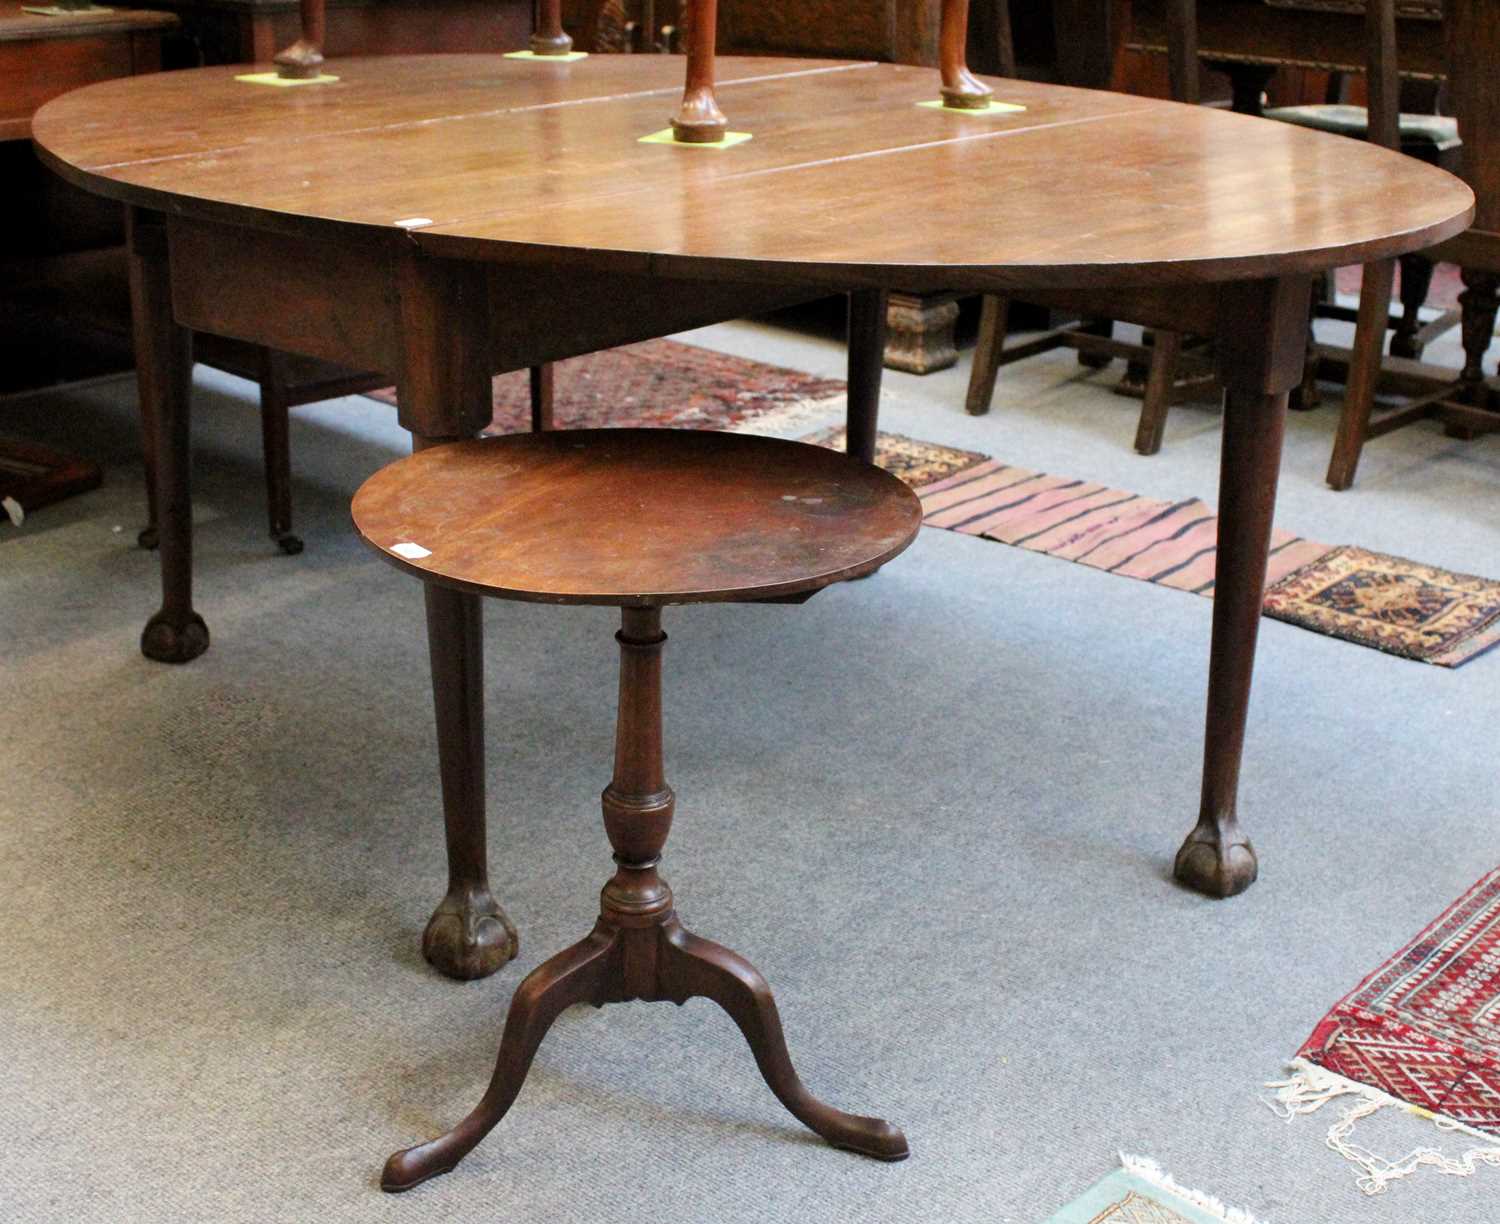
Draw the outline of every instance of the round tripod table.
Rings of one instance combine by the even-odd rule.
[[[56,99],[37,112],[33,131],[43,160],[70,182],[129,205],[138,364],[155,473],[164,597],[142,640],[151,658],[185,662],[207,647],[207,627],[192,603],[188,377],[191,329],[218,332],[396,377],[402,422],[418,445],[473,436],[490,418],[489,375],[836,292],[852,292],[850,449],[873,453],[883,291],[962,290],[1087,304],[1086,314],[1218,337],[1218,370],[1227,389],[1203,787],[1197,824],[1177,857],[1178,878],[1218,897],[1249,887],[1258,865],[1236,814],[1236,796],[1288,392],[1301,378],[1311,276],[1331,267],[1399,256],[1461,232],[1473,212],[1470,189],[1444,172],[1362,143],[1206,108],[1018,81],[990,81],[996,99],[1021,109],[955,113],[939,108],[936,72],[882,64],[770,59],[722,60],[719,99],[750,140],[727,147],[641,142],[665,128],[682,89],[680,60],[655,56],[601,56],[560,64],[479,55],[329,61],[336,83],[281,89],[252,86],[221,67],[104,83]],[[430,585],[427,600],[451,884],[426,933],[428,958],[457,977],[492,972],[514,952],[513,931],[488,887],[484,829],[482,667],[477,596]]]
[[[392,1155],[383,1172],[382,1188],[398,1193],[451,1169],[509,1112],[549,1025],[571,1004],[708,999],[720,1004],[740,1028],[769,1087],[794,1116],[835,1146],[891,1162],[909,1155],[905,1135],[883,1119],[845,1113],[813,1097],[793,1068],[772,992],[758,971],[739,954],[688,932],[677,917],[671,890],[657,870],[676,807],[663,767],[662,607],[685,603],[803,602],[831,583],[868,575],[909,546],[920,528],[923,510],[910,487],[874,465],[807,444],[711,431],[612,429],[566,431],[467,441],[424,450],[376,472],[355,495],[351,513],[361,536],[387,560],[424,581],[496,598],[558,604],[603,604],[621,609],[621,656],[614,773],[602,796],[604,822],[617,870],[602,890],[599,916],[590,934],[534,969],[513,995],[490,1087],[470,1114],[442,1136]]]

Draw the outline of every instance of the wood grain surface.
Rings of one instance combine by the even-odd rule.
[[[217,67],[96,85],[50,103],[37,114],[34,134],[46,160],[73,182],[133,204],[191,216],[323,234],[336,225],[353,237],[406,235],[431,254],[683,276],[955,288],[1142,284],[1274,277],[1403,254],[1463,230],[1474,203],[1468,188],[1446,173],[1366,144],[1206,108],[1018,81],[989,81],[999,99],[1025,105],[1023,113],[966,115],[916,106],[938,95],[934,71],[883,64],[729,58],[720,62],[720,103],[752,141],[726,150],[638,144],[638,137],[665,126],[681,89],[681,63],[665,57],[596,57],[570,64],[519,63],[491,55],[330,60],[337,85],[285,90],[248,87]]]
[[[871,572],[907,547],[921,526],[921,504],[904,482],[874,466],[822,447],[762,437],[702,431],[619,429],[512,435],[427,448],[387,466],[366,481],[353,499],[352,516],[362,537],[394,564],[427,580],[469,591],[528,601],[639,605],[747,600],[793,596]]]

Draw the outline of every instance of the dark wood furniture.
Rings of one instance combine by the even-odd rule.
[[[174,17],[164,13],[132,8],[82,11],[55,17],[25,12],[18,0],[0,0],[0,141],[29,139],[33,112],[46,101],[85,84],[159,70],[161,63],[161,37],[179,24]]]
[[[911,65],[938,66],[942,19],[957,17],[941,0],[862,0],[857,4],[799,0],[718,0],[718,46],[727,55],[780,54],[878,60]],[[909,287],[893,289],[888,293],[884,363],[889,368],[923,375],[953,366],[958,360],[955,332],[960,313],[956,294],[942,289],[917,293]],[[915,208],[904,224],[922,225],[922,211]],[[978,25],[982,34],[984,9]],[[932,95],[938,97],[939,81]]]
[[[1481,0],[1443,0],[1442,6],[1421,2],[1397,4],[1393,28],[1377,43],[1387,74],[1405,81],[1446,81],[1445,109],[1455,117],[1463,147],[1456,151],[1458,171],[1475,190],[1479,201],[1476,223],[1468,233],[1420,256],[1457,263],[1464,269],[1466,291],[1461,297],[1465,367],[1456,381],[1440,369],[1393,360],[1382,369],[1379,358],[1389,312],[1378,303],[1390,296],[1392,269],[1379,267],[1367,269],[1353,353],[1322,350],[1321,372],[1349,380],[1327,480],[1335,490],[1350,487],[1365,440],[1430,417],[1444,422],[1451,434],[1468,437],[1500,427],[1495,390],[1486,382],[1482,365],[1500,305],[1500,91],[1494,88],[1494,66],[1500,41],[1492,7]],[[1343,73],[1363,73],[1372,53],[1366,15],[1300,0],[1273,6],[1261,0],[1206,0],[1196,6],[1199,59],[1235,73],[1237,106],[1249,112],[1259,108],[1260,93],[1271,74],[1283,68]],[[1168,54],[1175,0],[1132,0],[1127,51]],[[1403,319],[1413,319],[1421,277],[1419,263],[1403,261]],[[1372,420],[1376,390],[1381,383],[1412,397],[1399,409]],[[1393,354],[1418,354],[1425,331],[1397,324]],[[1395,88],[1387,82],[1376,94]]]
[[[321,50],[328,57],[423,52],[472,52],[478,49],[506,50],[526,47],[533,30],[532,0],[326,0],[325,27]],[[169,65],[184,67],[198,64],[270,64],[277,52],[295,42],[302,34],[301,0],[151,0],[151,7],[178,16],[198,58]]]
[[[291,80],[308,80],[319,76],[324,61],[323,46],[326,36],[326,10],[324,0],[299,0],[299,29],[296,41],[276,54],[274,61],[279,78]]]
[[[1151,345],[1126,343],[1113,337],[1113,319],[1088,317],[1050,329],[1040,336],[1007,347],[1011,301],[997,294],[983,295],[978,335],[965,396],[965,411],[971,415],[986,415],[990,410],[1000,369],[1009,364],[1062,347],[1076,351],[1080,365],[1099,370],[1118,357],[1130,362],[1122,391],[1141,395],[1142,404],[1135,442],[1137,452],[1147,455],[1159,452],[1168,406],[1183,393],[1200,393],[1213,379],[1211,363],[1184,384],[1181,378],[1181,360],[1190,347],[1177,332],[1160,330],[1150,337]],[[1104,23],[1107,14],[1096,12],[1089,18],[1064,5],[1053,13],[1059,45],[1079,40],[1083,32]],[[994,0],[994,19],[1000,30],[1000,72],[1013,77],[1016,71],[1010,27],[1011,0]]]
[[[33,113],[40,105],[72,89],[95,82],[157,71],[161,63],[161,39],[178,25],[169,14],[126,8],[51,16],[25,12],[18,0],[0,0],[0,143],[0,164],[5,170],[0,211],[6,236],[0,243],[0,284],[4,284],[6,314],[19,315],[28,334],[13,340],[19,346],[31,346],[30,328],[37,322],[38,307],[53,296],[49,284],[80,259],[93,258],[95,244],[119,243],[118,222],[96,216],[87,204],[81,211],[79,234],[54,233],[59,214],[69,214],[69,208],[55,208],[56,196],[20,143],[30,138]],[[0,440],[0,490],[28,511],[99,484],[103,471],[91,460],[56,454],[26,441]],[[55,368],[41,371],[43,381],[56,377]],[[37,375],[32,362],[26,362],[28,374]]]
[[[41,155],[69,180],[131,205],[146,407],[159,440],[163,603],[142,634],[150,658],[185,663],[208,646],[208,629],[192,602],[187,365],[191,328],[219,332],[357,367],[396,370],[402,423],[421,444],[472,436],[491,419],[489,375],[849,290],[860,329],[878,327],[880,293],[890,285],[1013,294],[1084,293],[1098,314],[1187,331],[1229,317],[1217,358],[1228,391],[1200,822],[1177,861],[1180,879],[1220,897],[1247,888],[1257,867],[1235,809],[1286,397],[1300,379],[1310,278],[1329,266],[1392,257],[1459,233],[1469,222],[1473,194],[1452,176],[1374,146],[1204,108],[1016,81],[1004,87],[1024,112],[976,116],[918,106],[935,92],[932,70],[803,60],[720,60],[719,96],[755,139],[727,150],[639,143],[666,121],[682,91],[680,60],[649,56],[597,56],[570,64],[455,55],[337,62],[338,84],[316,89],[245,88],[222,68],[96,86],[49,104],[36,118]],[[430,586],[428,612],[443,778],[452,878],[428,948],[436,964],[460,976],[493,970],[512,950],[487,883],[483,805],[482,658],[475,597]],[[857,370],[850,397],[851,437],[861,449],[873,444],[878,368]],[[1008,224],[973,225],[1004,189]]]
[[[355,495],[352,511],[357,530],[385,558],[428,584],[479,595],[547,603],[613,605],[621,608],[619,697],[613,778],[603,793],[603,818],[617,869],[602,891],[599,917],[590,935],[541,964],[518,986],[509,1010],[493,1077],[479,1105],[449,1133],[389,1158],[381,1188],[401,1192],[454,1167],[509,1111],[549,1026],[568,1005],[709,998],[723,1007],[739,1026],[768,1085],[791,1113],[833,1145],[888,1161],[908,1156],[906,1137],[886,1121],[843,1113],[815,1099],[802,1084],[789,1057],[774,999],[763,977],[741,955],[689,933],[676,916],[671,891],[657,870],[676,802],[663,769],[661,670],[663,606],[706,602],[802,602],[829,584],[872,573],[912,543],[923,519],[919,499],[902,481],[859,459],[799,443],[711,431],[579,430],[464,442],[425,449],[378,472]]]

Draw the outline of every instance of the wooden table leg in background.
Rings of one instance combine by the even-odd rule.
[[[1243,892],[1257,877],[1257,858],[1236,817],[1237,792],[1289,392],[1301,381],[1311,281],[1301,277],[1278,280],[1226,285],[1221,294],[1217,355],[1226,398],[1220,481],[1218,543],[1200,819],[1176,856],[1176,878],[1205,894],[1223,898]]]
[[[192,535],[190,427],[192,344],[191,331],[178,325],[173,316],[168,243],[164,217],[157,213],[131,207],[127,212],[129,270],[139,394],[145,444],[150,524],[140,537],[144,546],[159,546],[163,597],[162,607],[148,622],[141,637],[141,652],[158,662],[185,663],[201,655],[210,644],[207,625],[192,607]]]
[[[478,596],[427,584],[426,609],[449,874],[447,893],[423,931],[423,952],[427,960],[447,976],[470,980],[494,973],[517,953],[517,931],[490,891],[486,839],[482,612]],[[400,256],[397,271],[402,360],[398,383],[400,422],[413,434],[415,449],[476,435],[491,418],[488,289],[482,268],[406,253]]]
[[[848,299],[847,355],[848,363],[846,423],[846,452],[869,463],[875,462],[877,442],[879,402],[886,341],[887,292],[883,290],[858,290],[850,293]]]

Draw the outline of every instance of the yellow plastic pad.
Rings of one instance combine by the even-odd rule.
[[[639,143],[671,145],[682,148],[721,150],[742,144],[752,139],[752,134],[747,132],[726,132],[722,140],[715,142],[690,142],[677,140],[673,131],[670,127],[639,138]]]
[[[587,58],[589,53],[578,51],[571,51],[567,53],[558,55],[539,54],[530,50],[524,50],[504,53],[503,58],[525,60],[533,60],[543,62],[573,62]]]
[[[915,104],[921,107],[942,110],[952,113],[976,116],[1007,114],[1023,112],[1027,109],[1024,105],[999,101],[991,99],[985,108],[966,108],[949,106],[941,99],[924,101]]]
[[[253,84],[286,87],[332,83],[339,80],[339,76],[326,74],[305,78],[283,78],[273,71],[268,72],[236,75],[235,80]]]

